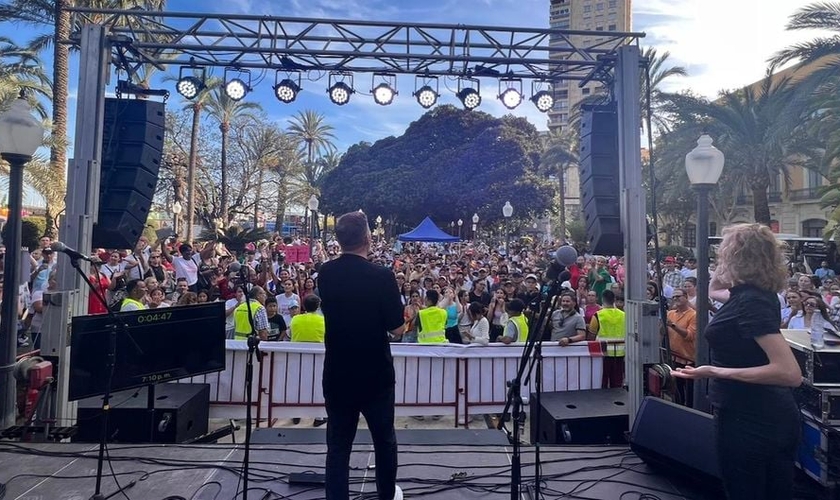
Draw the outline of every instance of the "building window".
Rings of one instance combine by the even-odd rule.
[[[591,90],[590,88],[586,87],[585,86],[582,90],[582,95],[589,95]]]
[[[561,89],[563,90],[558,90],[556,93],[556,98],[559,99],[568,99],[569,93],[568,89]]]
[[[808,172],[808,180],[807,178],[808,185],[807,187],[811,188],[818,187],[822,185],[822,176],[819,172],[815,170],[809,169]]]
[[[611,9],[617,8],[617,0],[609,0],[609,2],[608,4]]]
[[[817,219],[809,219],[802,222],[802,236],[806,237],[823,238],[823,231],[827,223],[825,220]]]
[[[559,116],[559,121],[563,122],[567,122],[568,120],[569,115],[566,113],[560,113]]]
[[[604,9],[604,3],[602,2],[596,4],[596,11],[603,11]]]
[[[683,240],[683,246],[690,247],[696,247],[697,243],[696,238],[696,225],[691,223],[687,223],[684,229]]]
[[[591,12],[591,5],[584,5],[583,13],[584,12]]]
[[[616,31],[617,27],[616,24],[610,24],[608,27],[608,31]]]
[[[716,222],[710,222],[709,227],[709,235],[712,236],[717,236],[717,226]]]

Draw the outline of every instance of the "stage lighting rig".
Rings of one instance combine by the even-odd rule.
[[[440,95],[438,91],[439,89],[439,82],[437,77],[415,76],[415,91],[413,94],[417,101],[424,109],[428,109],[435,105]],[[418,82],[423,85],[418,88]],[[429,84],[434,83],[434,88]]]
[[[301,76],[299,72],[287,72],[286,78],[280,79],[280,71],[277,71],[275,75],[275,84],[273,88],[276,97],[279,101],[287,104],[293,102],[296,98],[301,89]]]
[[[480,83],[479,79],[462,77],[458,79],[458,90],[456,95],[466,109],[471,110],[476,108],[481,104],[480,87]],[[466,84],[470,84],[472,86],[466,86]]]
[[[233,101],[241,101],[251,90],[251,74],[249,70],[236,68],[225,68],[224,79],[224,91],[226,96]],[[229,74],[236,75],[230,79]]]
[[[181,66],[179,69],[179,77],[176,86],[177,92],[185,98],[192,101],[206,86],[206,68],[200,67],[192,66]],[[192,72],[192,74],[184,75],[185,70]]]
[[[373,88],[371,91],[374,97],[376,103],[383,106],[391,104],[398,93],[396,90],[396,75],[384,73],[374,73],[372,77],[372,84]]]
[[[549,86],[548,82],[542,81],[532,81],[531,85],[532,89],[531,92],[532,96],[530,99],[539,111],[545,113],[549,112],[554,106],[555,101],[553,94],[553,89]]]
[[[327,92],[328,92],[330,99],[334,104],[342,106],[348,103],[352,94],[356,92],[353,88],[353,75],[349,73],[335,72],[331,72],[328,77],[329,85]],[[349,86],[344,80],[349,80]]]
[[[522,83],[521,79],[504,78],[499,80],[499,99],[505,107],[512,110],[519,106],[523,100],[522,87]]]

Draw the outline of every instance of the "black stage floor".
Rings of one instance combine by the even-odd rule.
[[[128,499],[161,500],[176,494],[187,500],[226,500],[243,497],[236,494],[241,485],[240,470],[243,453],[242,445],[221,444],[213,445],[110,445],[111,470],[106,464],[102,491],[106,496],[115,491],[114,474],[122,485],[133,484],[126,492]],[[688,499],[713,499],[715,495],[702,495],[686,486],[654,473],[625,447],[544,447],[542,455],[545,498],[615,499],[630,500],[645,498],[665,500]],[[510,448],[506,446],[409,445],[400,444],[399,482],[407,498],[460,499],[509,499]],[[97,446],[90,444],[31,444],[0,442],[0,481],[8,486],[4,500],[87,500],[94,492]],[[324,499],[323,486],[300,487],[287,485],[287,475],[293,472],[323,472],[325,445],[288,444],[284,445],[254,445],[252,449],[249,499]],[[372,446],[357,443],[351,461],[352,498],[375,498],[375,490]],[[533,483],[533,449],[525,446],[523,456],[523,481]]]

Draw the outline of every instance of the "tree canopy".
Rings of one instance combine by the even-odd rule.
[[[485,113],[461,110],[449,105],[436,107],[411,124],[402,136],[383,139],[374,144],[360,143],[350,147],[337,167],[325,175],[322,189],[324,209],[337,214],[362,208],[367,213],[411,225],[417,223],[427,215],[438,221],[468,220],[474,212],[479,214],[482,225],[501,222],[503,204],[509,200],[514,207],[514,219],[544,214],[551,209],[555,186],[538,173],[541,144],[538,131],[524,119],[510,116],[495,118]]]

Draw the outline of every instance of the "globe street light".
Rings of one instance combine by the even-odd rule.
[[[316,227],[317,223],[316,214],[318,210],[319,205],[319,201],[315,194],[312,194],[309,199],[307,203],[308,208],[310,211],[310,222],[311,226],[310,239],[309,243],[310,247],[309,251],[311,260],[314,262],[314,242],[316,234]]]
[[[173,219],[173,230],[177,235],[178,231],[178,225],[180,213],[182,212],[182,206],[180,202],[176,200],[172,205]]]
[[[463,220],[462,219],[458,219],[457,223],[458,227],[458,234],[459,240],[461,237],[461,229],[463,224]]]
[[[14,101],[9,109],[0,115],[0,157],[9,164],[8,230],[4,241],[6,249],[4,267],[5,285],[3,289],[0,307],[0,333],[4,337],[0,344],[0,365],[5,367],[0,374],[0,428],[5,429],[16,424],[16,383],[11,369],[15,364],[17,349],[17,338],[18,298],[22,236],[21,216],[23,188],[23,169],[37,149],[43,142],[44,131],[40,123],[32,114],[32,110],[21,91],[20,96]]]
[[[513,213],[513,208],[509,200],[503,205],[502,211],[505,221],[505,256],[508,257],[509,255],[509,225],[508,227],[509,220]]]
[[[697,291],[696,304],[697,320],[696,353],[695,366],[709,365],[709,346],[704,334],[708,322],[709,310],[709,276],[708,233],[709,226],[708,201],[709,192],[717,185],[722,172],[725,160],[724,154],[712,145],[713,141],[709,135],[703,134],[697,141],[698,146],[686,155],[685,166],[690,182],[697,195],[697,219],[696,232],[698,267],[697,272]],[[710,412],[710,404],[707,398],[707,379],[694,380],[693,395],[693,407],[698,410]]]
[[[472,223],[473,239],[477,239],[477,229],[479,220],[479,216],[476,212],[472,217]]]

